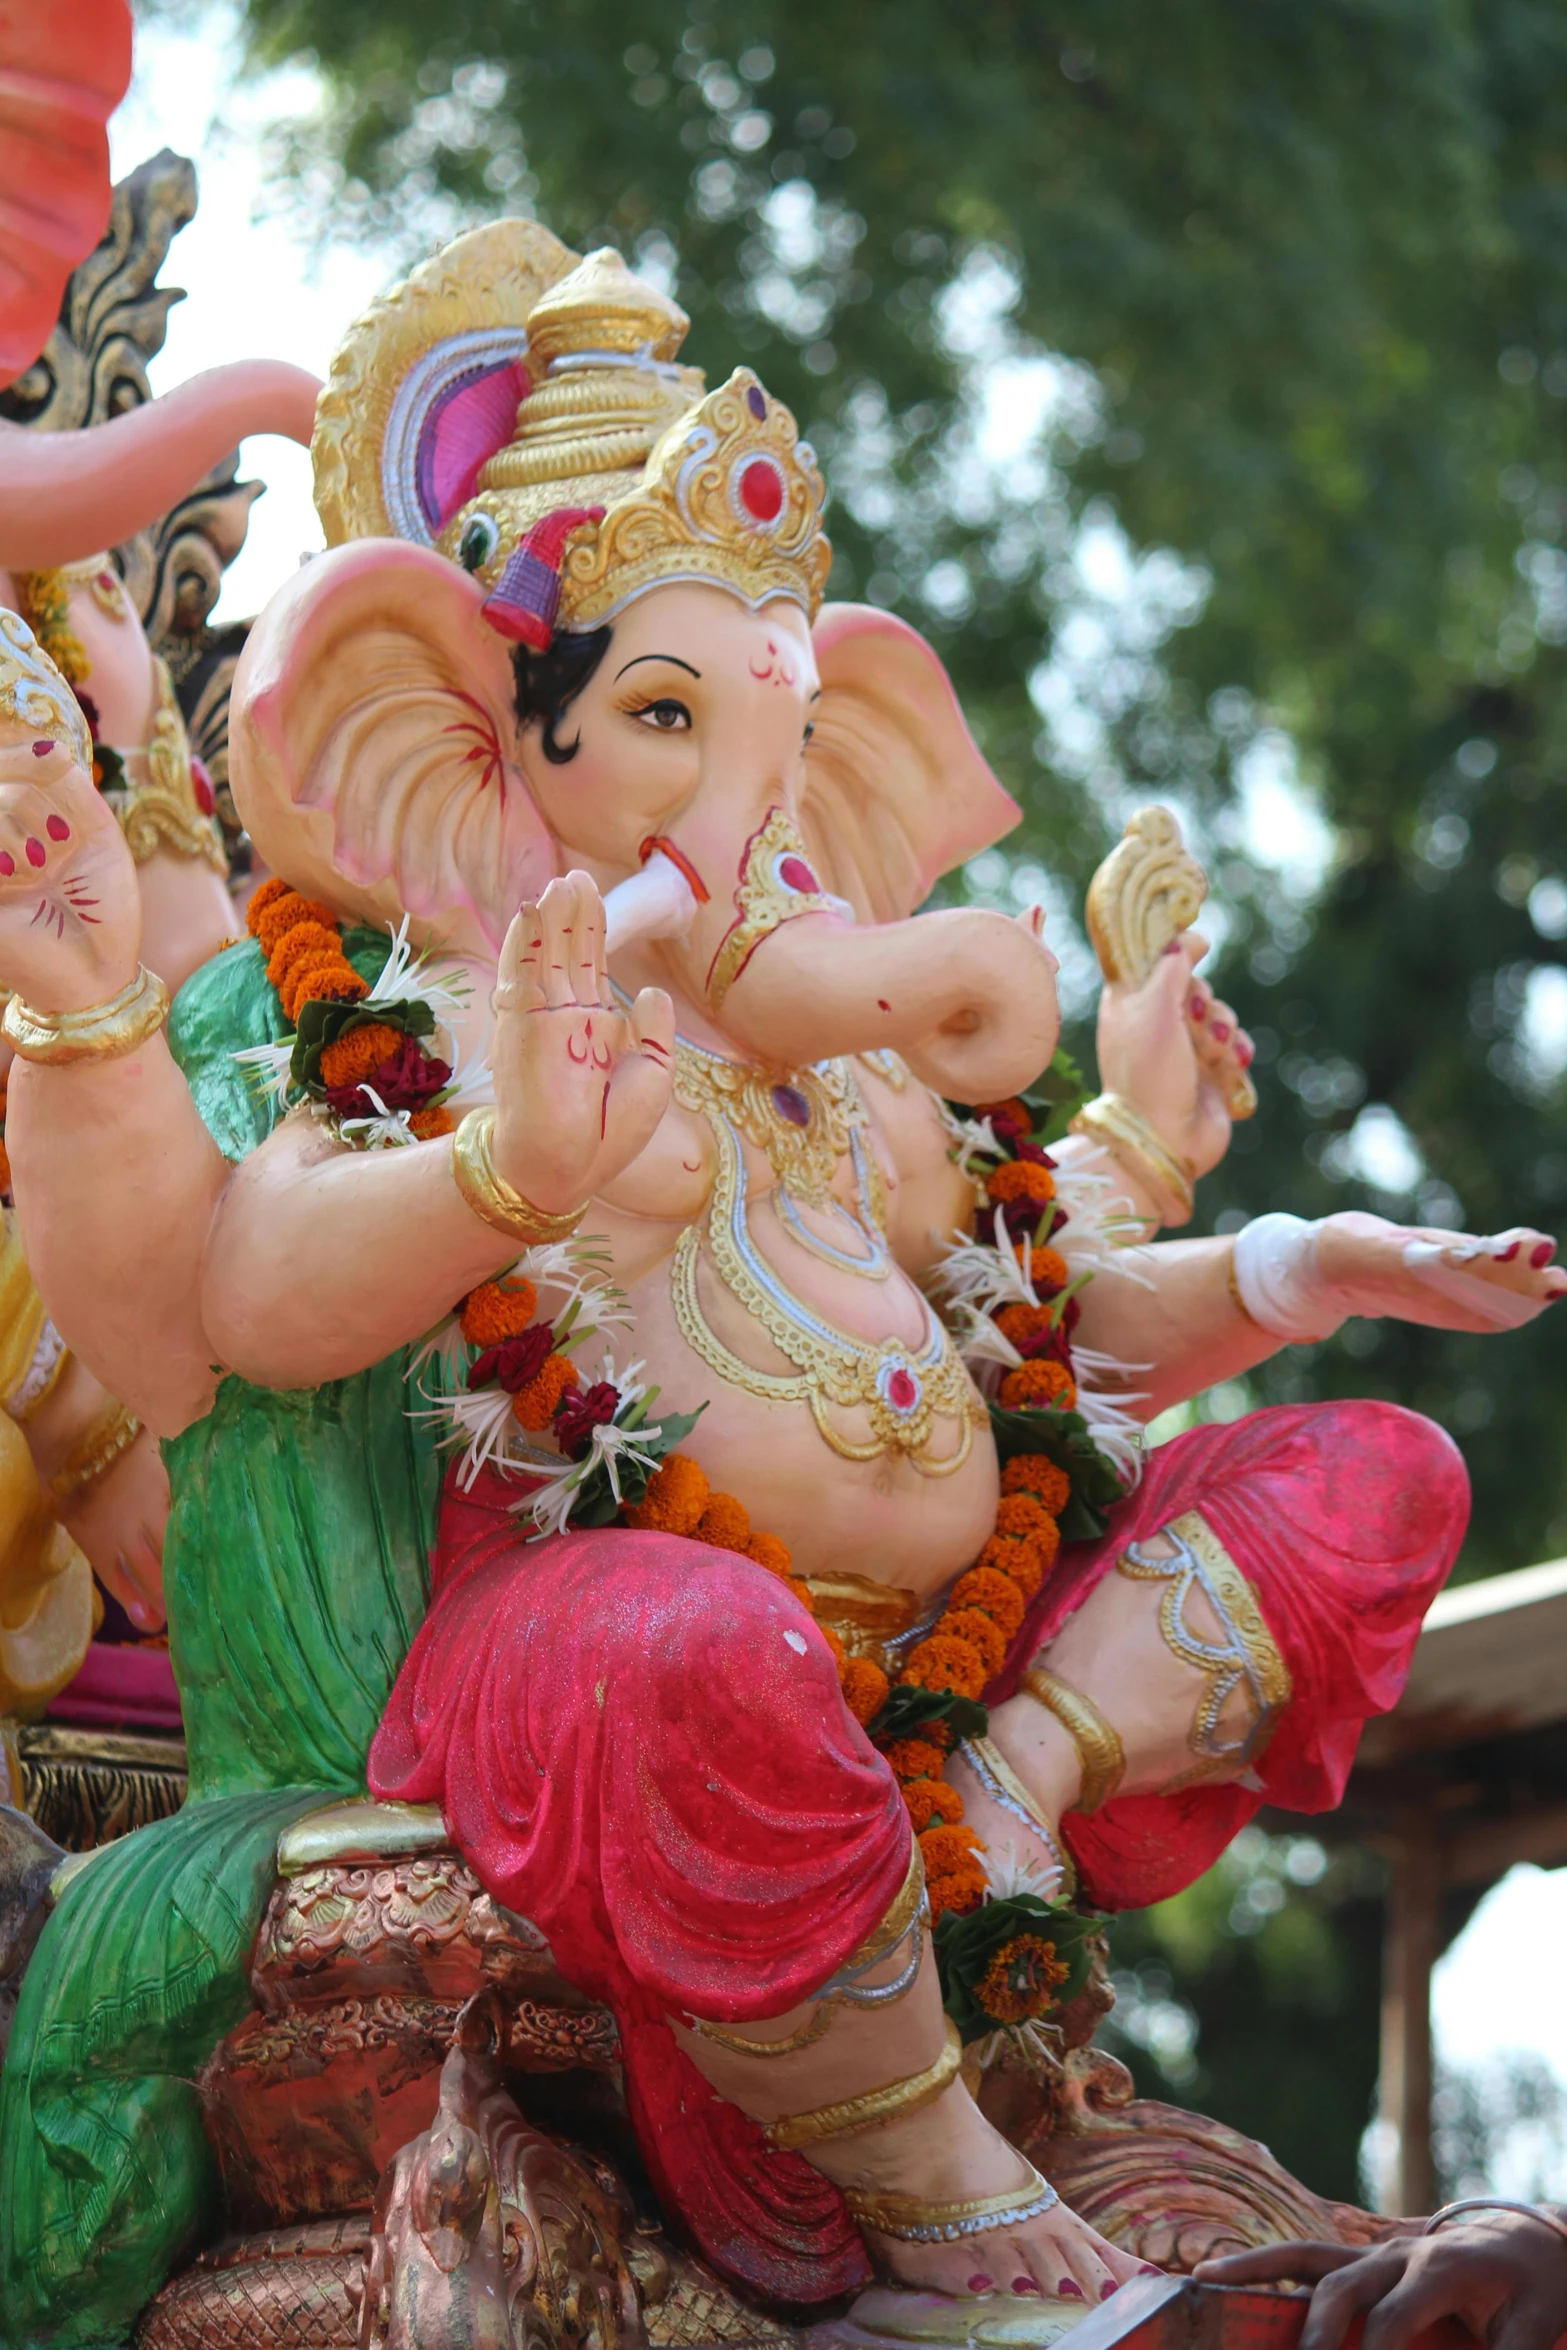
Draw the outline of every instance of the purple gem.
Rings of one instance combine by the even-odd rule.
[[[800,1128],[808,1127],[811,1119],[811,1109],[808,1101],[800,1090],[787,1084],[777,1084],[772,1089],[773,1104],[781,1117]]]
[[[748,403],[752,413],[759,421],[765,418],[766,410],[766,403],[763,393],[757,385],[753,384],[748,389],[747,395]]]

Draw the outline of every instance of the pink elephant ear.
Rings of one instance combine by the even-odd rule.
[[[517,767],[514,677],[507,651],[480,616],[485,591],[443,556],[393,540],[361,539],[315,558],[268,604],[252,630],[232,688],[230,779],[238,811],[265,864],[303,890],[373,922],[411,914],[413,937],[482,955],[496,953],[521,897],[535,898],[557,868],[554,847]]]
[[[133,24],[127,0],[0,0],[0,190],[0,388],[11,383],[37,359],[52,332],[68,275],[97,245],[108,223],[112,195],[106,125],[129,85]]]
[[[807,756],[802,822],[818,870],[827,888],[851,901],[862,922],[904,919],[921,904],[939,877],[1007,834],[1022,813],[989,769],[968,728],[946,672],[930,645],[903,621],[874,607],[825,605],[812,631],[823,691]]]

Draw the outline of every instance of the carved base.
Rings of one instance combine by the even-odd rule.
[[[364,2256],[370,2240],[367,2212],[342,2219],[241,2238],[208,2253],[166,2286],[144,2315],[137,2334],[137,2350],[286,2350],[356,2350]]]
[[[75,1728],[46,1722],[21,1728],[18,1740],[26,1808],[48,1835],[68,1852],[85,1852],[173,1814],[183,1805],[186,1791],[186,1752],[183,1739]]]

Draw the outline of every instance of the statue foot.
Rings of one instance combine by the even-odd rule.
[[[65,1854],[26,1813],[0,1803],[0,2060],[2,2064],[22,1976],[49,1913],[49,1883]]]

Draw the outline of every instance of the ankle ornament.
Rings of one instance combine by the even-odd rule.
[[[1126,1755],[1119,1734],[1093,1701],[1038,1664],[1022,1674],[1019,1687],[1054,1716],[1077,1749],[1081,1773],[1079,1794],[1071,1809],[1090,1817],[1115,1795],[1126,1770]]]
[[[1061,1877],[1061,1898],[1070,1899],[1076,1890],[1076,1871],[1054,1828],[997,1745],[988,1735],[960,1741],[957,1751],[975,1775],[991,1800],[1026,1826],[1043,1843]]]
[[[1167,1582],[1159,1607],[1160,1633],[1174,1657],[1205,1677],[1188,1741],[1198,1763],[1172,1780],[1161,1794],[1240,1774],[1259,1758],[1293,1692],[1290,1674],[1268,1628],[1251,1585],[1199,1513],[1190,1510],[1159,1531],[1175,1547],[1172,1558],[1150,1557],[1139,1543],[1129,1544],[1117,1563],[1117,1571],[1131,1580]],[[1240,1738],[1221,1738],[1218,1724],[1231,1695],[1244,1684],[1254,1717]],[[1215,1644],[1191,1630],[1186,1612],[1193,1589],[1200,1591],[1218,1620],[1224,1636]]]
[[[960,2240],[1010,2224],[1020,2224],[1057,2206],[1059,2195],[1031,2164],[1027,2184],[1000,2196],[943,2202],[899,2194],[845,2189],[845,2201],[856,2224],[903,2242],[936,2243]]]
[[[763,2126],[769,2143],[779,2150],[793,2150],[857,2132],[900,2117],[934,2102],[944,2093],[960,2069],[964,2047],[955,2024],[947,2018],[942,2053],[923,2071],[868,2090],[839,2102],[778,2119]]]

